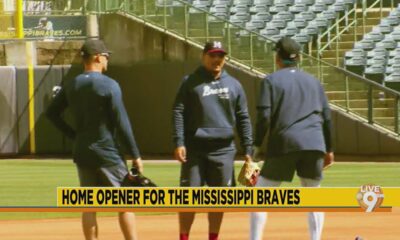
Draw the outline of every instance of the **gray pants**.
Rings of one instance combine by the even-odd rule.
[[[236,152],[234,144],[230,139],[229,141],[223,140],[217,141],[197,140],[186,144],[187,150],[187,162],[182,164],[181,171],[180,186],[195,187],[207,185],[210,186],[235,186],[234,167],[234,159]]]
[[[321,180],[324,161],[324,153],[319,151],[300,151],[298,152],[294,152],[278,156],[271,157],[267,157],[261,171],[261,176],[271,180],[280,181],[286,181],[291,182],[293,179],[295,171],[299,177],[304,178],[316,180]]]
[[[107,187],[120,187],[123,180],[128,173],[128,169],[127,168],[126,163],[122,162],[119,164],[107,167],[93,168],[83,167],[77,166],[80,183],[80,186],[85,187],[98,187],[102,186]]]

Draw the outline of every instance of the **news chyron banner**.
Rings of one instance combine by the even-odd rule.
[[[24,33],[24,37],[28,39],[42,39],[47,40],[69,38],[79,38],[87,36],[87,29],[86,25],[87,23],[86,16],[59,16],[55,15],[47,16],[42,16],[38,15],[30,16],[28,15],[23,18]],[[0,39],[15,38],[16,36],[16,30],[14,24],[14,14],[4,14],[0,16]]]
[[[63,208],[118,208],[129,208],[135,211],[247,211],[271,211],[275,210],[286,211],[306,211],[313,210],[354,212],[359,211],[371,212],[376,211],[390,212],[392,207],[400,207],[400,188],[384,188],[374,185],[364,185],[357,188],[254,188],[212,188],[208,187],[192,188],[174,188],[170,187],[162,188],[79,188],[61,187],[57,189],[57,206]]]

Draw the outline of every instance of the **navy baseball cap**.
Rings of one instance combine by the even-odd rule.
[[[227,53],[224,49],[221,42],[217,41],[210,41],[212,42],[207,42],[204,47],[203,52],[204,54],[211,53],[222,53],[226,55]]]
[[[281,39],[276,43],[275,50],[278,54],[283,60],[287,60],[295,62],[299,55],[301,51],[301,46],[294,40],[289,37],[284,37]]]
[[[86,40],[81,49],[81,55],[88,55],[105,54],[111,54],[111,51],[108,50],[102,40],[98,40],[90,39],[91,40]]]

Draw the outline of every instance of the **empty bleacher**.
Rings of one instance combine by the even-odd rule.
[[[347,10],[354,6],[355,0],[193,0],[189,1],[194,7],[208,11],[215,16],[221,19],[226,20],[273,40],[276,40],[284,36],[292,37],[302,44],[305,45],[318,35],[331,26],[332,23],[336,20],[339,15],[343,15]],[[216,19],[212,19],[209,21],[216,21]]]
[[[367,78],[400,91],[399,85],[400,83],[400,5],[391,11],[387,17],[382,18],[379,24],[373,27],[371,31],[364,35],[362,39],[354,43],[354,47],[352,50],[345,53],[345,60],[344,64],[347,69],[358,74],[363,75]]]

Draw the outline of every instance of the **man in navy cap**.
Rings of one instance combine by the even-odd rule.
[[[173,107],[174,125],[175,158],[182,163],[181,169],[180,186],[197,187],[205,185],[219,187],[235,185],[234,172],[234,157],[236,153],[236,148],[234,144],[234,132],[236,127],[246,156],[246,161],[251,161],[252,147],[252,134],[246,96],[240,83],[223,70],[226,53],[220,42],[207,42],[203,49],[202,64],[195,72],[185,77],[180,87]],[[209,225],[209,240],[217,240],[223,216],[223,212],[208,213]],[[180,231],[180,240],[189,239],[189,234],[194,219],[195,213],[179,213]]]
[[[120,140],[133,158],[132,163],[142,173],[142,164],[139,151],[134,138],[128,116],[123,103],[121,89],[116,81],[102,74],[107,68],[110,52],[101,40],[87,40],[81,50],[85,71],[74,79],[66,82],[60,91],[56,94],[47,111],[48,118],[67,136],[74,140],[74,148],[73,159],[77,166],[80,183],[81,187],[96,187],[100,186],[119,187],[128,173],[127,166],[120,148]],[[87,240],[97,239],[98,228],[96,218],[96,213],[86,211],[82,216],[82,223],[84,235]],[[137,239],[134,220],[134,213],[119,213],[119,220],[121,229],[126,240]],[[67,107],[71,110],[75,125],[75,129],[68,125],[62,118],[62,114]]]
[[[331,138],[331,123],[330,108],[325,94],[320,82],[310,75],[296,68],[301,48],[299,44],[290,38],[284,37],[276,45],[276,62],[280,69],[267,77],[261,83],[259,100],[257,106],[257,118],[254,147],[255,158],[266,134],[268,131],[268,141],[266,153],[266,159],[256,186],[261,187],[279,187],[283,181],[291,182],[296,171],[303,187],[319,187],[322,179],[322,170],[333,163],[333,156]],[[308,215],[310,235],[311,240],[320,240],[324,219],[324,213],[313,212]],[[251,213],[251,240],[261,240],[267,213]]]

